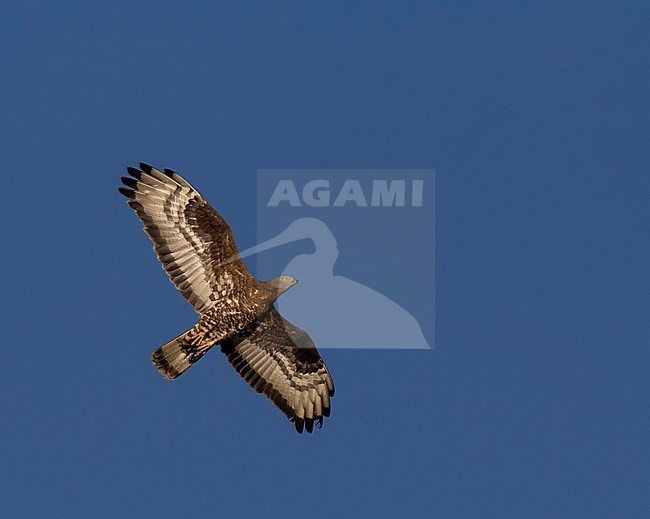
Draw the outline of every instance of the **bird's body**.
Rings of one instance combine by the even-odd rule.
[[[199,315],[198,324],[153,352],[152,361],[167,380],[177,378],[202,357],[209,349],[218,344],[241,376],[256,390],[263,393],[294,422],[299,433],[305,428],[311,433],[314,424],[322,425],[323,416],[330,416],[330,398],[334,393],[333,382],[317,350],[307,333],[282,318],[274,307],[275,300],[298,281],[286,276],[266,281],[258,280],[250,274],[240,257],[228,224],[181,176],[170,170],[160,171],[141,163],[139,169],[127,168],[132,178],[123,177],[123,183],[128,187],[120,190],[143,223],[145,231],[154,244],[154,250],[171,280]]]

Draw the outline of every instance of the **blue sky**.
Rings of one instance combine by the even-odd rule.
[[[1,119],[3,266],[0,402],[0,514],[4,517],[284,517],[301,514],[319,517],[646,517],[650,516],[648,417],[648,177],[649,137],[648,7],[642,2],[410,2],[246,3],[196,2],[22,2],[2,6]],[[177,382],[164,382],[149,363],[151,351],[193,324],[194,313],[165,278],[137,221],[116,190],[125,166],[143,161],[184,172],[228,218],[242,246],[254,245],[257,168],[434,168],[436,172],[436,346],[434,350],[327,350],[323,352],[337,384],[332,416],[316,434],[298,436],[278,411],[248,388],[216,350]]]

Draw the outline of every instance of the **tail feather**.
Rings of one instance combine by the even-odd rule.
[[[182,374],[201,358],[210,348],[192,343],[196,336],[196,329],[192,328],[154,351],[152,355],[152,361],[162,376],[166,379],[174,379],[178,377]]]

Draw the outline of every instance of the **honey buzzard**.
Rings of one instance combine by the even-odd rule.
[[[188,182],[171,169],[160,171],[146,164],[140,164],[140,169],[127,168],[130,177],[121,177],[125,187],[118,188],[144,225],[144,229],[154,245],[154,250],[169,278],[199,315],[198,324],[153,352],[151,360],[165,379],[175,379],[197,362],[209,349],[218,344],[236,370],[250,386],[270,399],[294,424],[298,432],[312,432],[314,424],[321,428],[323,417],[330,416],[330,399],[334,394],[333,381],[317,349],[308,334],[282,317],[273,304],[279,296],[298,282],[286,275],[267,281],[259,281],[250,274],[239,255],[231,230],[226,222]]]

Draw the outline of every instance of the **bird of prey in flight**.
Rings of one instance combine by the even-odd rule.
[[[197,324],[153,352],[151,360],[165,379],[175,379],[192,366],[213,346],[218,345],[239,374],[258,392],[262,393],[290,419],[299,433],[312,432],[314,424],[321,428],[324,417],[330,416],[330,399],[334,394],[333,381],[317,349],[308,334],[282,317],[273,304],[279,296],[298,282],[294,278],[283,276],[267,281],[260,281],[251,275],[240,257],[229,225],[188,182],[177,173],[168,169],[162,171],[141,163],[139,169],[127,167],[130,177],[121,177],[125,187],[118,188],[144,225],[144,230],[154,244],[154,251],[171,281],[199,315]]]

